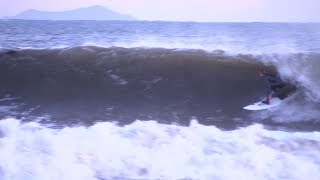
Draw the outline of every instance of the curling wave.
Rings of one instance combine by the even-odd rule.
[[[137,119],[155,119],[160,120],[173,119],[177,122],[184,124],[186,119],[197,117],[201,123],[221,125],[226,128],[248,123],[247,118],[252,118],[260,120],[272,120],[276,122],[287,122],[318,121],[320,116],[319,108],[320,96],[320,70],[320,54],[316,53],[291,54],[283,55],[276,54],[256,55],[244,54],[232,55],[220,50],[210,52],[193,49],[186,50],[178,49],[150,48],[128,48],[114,47],[106,48],[91,46],[80,46],[71,48],[55,49],[40,49],[6,50],[0,53],[0,66],[1,96],[9,95],[20,98],[27,107],[41,106],[33,113],[51,114],[62,118],[69,114],[67,120],[73,122],[82,119],[92,119],[92,113],[95,120],[108,120],[126,119],[130,121]],[[277,72],[287,81],[298,87],[298,96],[284,107],[270,111],[252,113],[242,110],[242,107],[256,101],[264,95],[264,82],[260,80],[256,72],[261,68],[265,68],[270,71]],[[295,112],[296,116],[287,117],[290,112]],[[85,116],[84,114],[90,114],[90,118]]]

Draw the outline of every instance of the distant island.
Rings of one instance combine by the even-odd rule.
[[[21,13],[15,16],[10,17],[6,17],[6,19],[12,19],[33,20],[135,20],[135,18],[128,15],[117,13],[112,11],[105,7],[101,6],[91,6],[91,7],[75,9],[74,10],[57,12],[48,12],[36,10],[28,10]]]

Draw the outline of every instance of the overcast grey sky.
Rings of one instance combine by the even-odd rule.
[[[197,21],[230,22],[250,22],[255,21],[280,22],[320,22],[320,15],[319,10],[320,4],[320,0],[0,0],[0,17],[5,16],[12,16],[25,10],[30,9],[34,9],[46,11],[61,11],[68,10],[95,5],[101,5],[109,8],[114,11],[131,15],[141,20],[162,20],[185,21]]]

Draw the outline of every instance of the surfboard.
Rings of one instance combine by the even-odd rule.
[[[275,97],[271,99],[269,104],[265,104],[260,101],[250,105],[243,107],[243,109],[250,110],[262,110],[267,109],[278,106],[282,104],[284,100],[280,100],[282,99]]]

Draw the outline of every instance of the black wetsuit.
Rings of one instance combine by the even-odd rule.
[[[272,75],[268,74],[267,73],[264,77],[265,81],[266,79],[267,85],[267,100],[269,96],[278,91],[282,88],[286,86],[286,85],[279,76]]]

